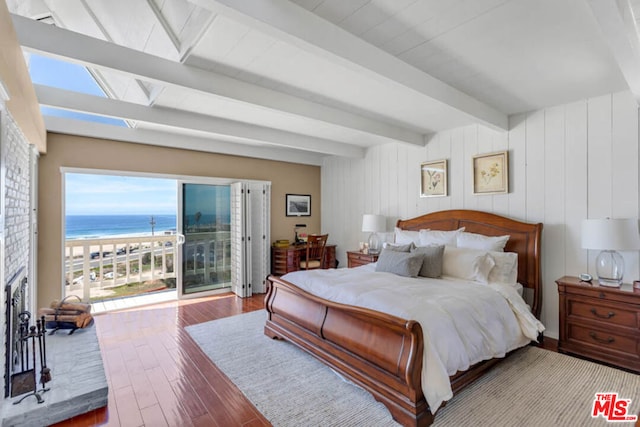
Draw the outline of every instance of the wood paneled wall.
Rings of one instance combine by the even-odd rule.
[[[331,242],[337,244],[340,266],[346,266],[346,251],[357,248],[358,242],[367,240],[367,233],[361,233],[362,213],[386,214],[389,237],[398,218],[409,218],[429,212],[454,208],[483,210],[526,221],[544,223],[542,268],[544,284],[542,319],[547,328],[547,336],[558,338],[558,298],[555,280],[565,274],[574,275],[584,272],[595,274],[594,262],[597,252],[581,249],[581,220],[588,218],[622,218],[639,216],[639,153],[638,106],[630,93],[622,92],[510,117],[510,132],[500,132],[476,125],[434,134],[425,147],[391,144],[370,148],[365,159],[327,158],[322,168],[322,230],[329,233]],[[472,157],[477,154],[509,149],[510,162],[509,193],[501,195],[472,195]],[[447,197],[419,198],[420,162],[443,158],[449,159],[449,193]],[[625,252],[625,282],[640,278],[639,257],[638,252]]]

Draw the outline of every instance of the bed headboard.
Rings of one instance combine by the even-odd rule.
[[[435,230],[455,230],[461,227],[465,227],[465,231],[491,236],[511,235],[505,247],[505,252],[518,252],[518,282],[525,287],[525,299],[530,305],[533,313],[538,319],[540,315],[542,296],[542,288],[540,267],[541,253],[541,234],[543,225],[539,223],[525,223],[490,213],[470,210],[449,210],[430,213],[411,219],[397,221],[397,227],[406,230],[430,229]]]

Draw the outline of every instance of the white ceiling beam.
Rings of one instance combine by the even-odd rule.
[[[145,80],[164,85],[186,88],[210,95],[247,103],[341,127],[367,133],[393,141],[423,146],[424,142],[421,134],[392,124],[324,105],[236,79],[217,73],[178,63],[52,26],[44,24],[16,15],[12,15],[13,23],[21,45],[27,49],[65,58],[88,66],[114,70]]]
[[[181,45],[178,36],[174,33],[160,9],[153,0],[147,0],[146,3],[149,8],[152,12],[157,22],[160,26],[173,45],[176,52],[179,56],[181,49]]]
[[[248,142],[314,152],[326,155],[334,155],[355,158],[363,158],[365,154],[364,148],[310,136],[293,133],[271,128],[179,110],[156,106],[152,107],[55,88],[36,84],[35,88],[39,103],[46,106],[79,112],[154,124],[176,128],[209,133],[214,138],[231,138],[244,140]]]
[[[72,29],[77,32],[83,32],[89,36],[99,38],[113,43],[113,39],[107,30],[102,24],[86,0],[79,0],[79,8],[74,8],[72,12],[68,9],[57,7],[55,0],[45,0],[54,17],[54,21],[59,28],[69,29],[69,22],[75,22],[77,26]],[[113,88],[109,85],[108,81],[99,70],[89,69],[88,70],[101,88],[108,96],[114,96]],[[143,97],[151,102],[152,98],[144,86],[136,79],[136,85],[129,90],[134,90]],[[80,23],[78,23],[78,12],[81,11],[80,16]]]
[[[631,6],[627,0],[588,0],[589,5],[598,24],[611,50],[626,81],[638,104],[640,104],[640,42],[634,17]]]
[[[144,129],[134,129],[72,119],[45,115],[44,119],[47,131],[57,133],[103,139],[165,147],[239,156],[320,166],[324,156],[308,152],[259,146],[253,146],[209,139]],[[179,145],[175,141],[180,141]]]
[[[236,0],[188,0],[193,3],[217,13],[222,14],[303,49],[346,67],[409,89],[435,100],[492,128],[502,130],[508,130],[508,115],[458,90],[333,24],[298,5],[287,0],[256,1]]]

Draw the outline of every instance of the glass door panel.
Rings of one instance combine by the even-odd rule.
[[[184,242],[182,246],[181,275],[181,296],[227,288],[231,287],[231,272],[230,207],[230,185],[217,185],[182,183],[181,212],[181,231],[184,236]]]

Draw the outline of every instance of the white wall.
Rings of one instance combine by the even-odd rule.
[[[340,267],[346,266],[346,250],[356,250],[359,241],[366,241],[367,235],[361,232],[362,213],[377,213],[387,215],[387,228],[390,232],[398,218],[409,218],[435,211],[456,208],[484,210],[520,220],[544,223],[542,259],[543,291],[542,321],[547,327],[546,335],[558,338],[558,298],[555,280],[564,275],[574,275],[587,271],[595,275],[594,263],[597,252],[584,250],[580,246],[580,226],[583,218],[611,218],[639,217],[639,194],[638,106],[630,93],[624,92],[590,99],[511,117],[510,132],[499,132],[477,125],[452,130],[435,134],[424,148],[391,143],[370,149],[364,159],[326,158],[322,168],[322,231],[330,233],[330,242],[337,244]],[[509,194],[473,196],[472,191],[472,155],[509,149],[510,163]],[[449,158],[449,197],[419,198],[420,162]],[[623,253],[626,264],[625,282],[640,278],[638,253]]]

